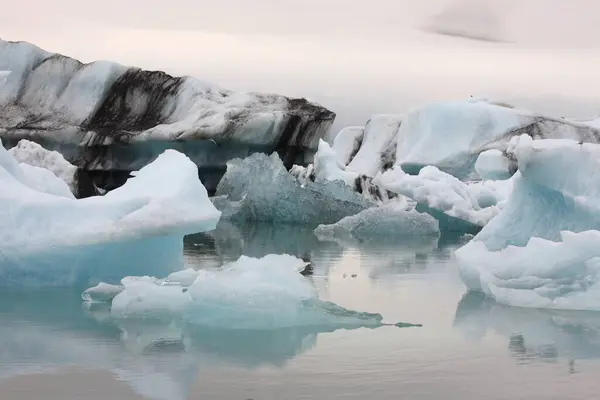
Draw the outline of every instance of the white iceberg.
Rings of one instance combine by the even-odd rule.
[[[599,210],[600,184],[598,171],[600,167],[600,146],[568,140],[545,140],[535,141],[525,135],[511,142],[511,147],[518,161],[520,174],[515,180],[514,191],[501,213],[493,220],[467,245],[456,252],[463,280],[470,290],[481,292],[500,302],[514,306],[582,310],[600,310],[600,214]]]
[[[361,313],[345,309],[332,303],[319,300],[315,286],[299,272],[306,267],[306,261],[287,255],[269,255],[259,259],[243,256],[234,262],[224,265],[218,270],[199,270],[193,283],[187,287],[151,277],[127,277],[122,280],[123,290],[112,301],[111,316],[118,320],[154,319],[161,320],[179,320],[185,323],[206,328],[238,330],[266,330],[290,328],[309,327],[320,329],[349,329],[361,327],[375,328],[385,325],[380,314]]]
[[[433,166],[428,166],[421,169],[418,175],[408,175],[398,166],[379,175],[374,179],[373,183],[387,190],[407,197],[417,202],[417,210],[427,212],[440,221],[440,230],[445,231],[476,232],[499,213],[512,190],[512,180],[500,181],[485,181],[465,183]]]
[[[211,204],[205,189],[198,178],[196,166],[184,155],[172,150],[164,152],[156,161],[141,169],[122,187],[103,196],[77,200],[70,193],[66,183],[47,170],[35,167],[24,168],[0,145],[0,218],[2,225],[0,232],[0,274],[2,285],[58,285],[93,284],[95,279],[119,279],[126,275],[126,271],[163,271],[182,266],[182,239],[185,234],[214,229],[221,213]],[[32,171],[44,172],[47,186],[56,186],[51,190],[40,190],[38,182],[31,179]]]
[[[368,209],[352,216],[347,217],[332,225],[319,225],[315,231],[320,240],[346,240],[351,239],[363,242],[389,242],[412,236],[439,236],[439,222],[429,214],[418,212],[403,200],[393,201],[378,207]]]
[[[345,173],[337,167],[335,156],[330,154],[323,160],[325,169],[323,173],[325,177],[341,178],[340,182],[331,182],[326,180],[315,182],[311,171],[313,167],[309,165],[309,170],[302,170],[297,178],[287,171],[279,157],[275,153],[270,156],[262,154],[255,154],[243,160],[237,159],[227,162],[227,171],[217,188],[214,204],[222,211],[224,219],[284,222],[294,222],[306,224],[333,223],[346,216],[355,214],[375,204],[368,200],[345,183]],[[353,175],[346,173],[351,179]]]
[[[494,149],[505,151],[511,138],[525,133],[535,139],[564,138],[596,143],[600,135],[600,131],[591,123],[540,115],[483,100],[470,99],[466,101],[453,101],[433,103],[413,110],[404,119],[397,136],[397,148],[395,163],[403,167],[406,172],[416,174],[423,166],[432,165],[462,180],[476,179],[474,165],[480,153],[487,150]]]

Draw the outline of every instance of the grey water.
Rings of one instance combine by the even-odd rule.
[[[386,326],[375,329],[340,330],[329,332],[283,329],[262,332],[202,330],[184,333],[175,325],[152,323],[117,324],[110,319],[106,306],[84,307],[78,291],[62,289],[0,291],[0,400],[143,399],[233,399],[558,399],[595,399],[600,391],[600,314],[561,312],[512,308],[490,302],[474,294],[466,294],[453,257],[454,250],[463,244],[460,238],[377,239],[366,243],[348,239],[338,242],[320,242],[308,227],[254,224],[240,227],[222,221],[214,232],[189,236],[184,241],[185,264],[195,268],[215,267],[244,255],[258,257],[271,253],[287,253],[312,261],[312,279],[321,297],[349,309],[382,314],[386,322],[406,322],[424,325],[411,328]]]

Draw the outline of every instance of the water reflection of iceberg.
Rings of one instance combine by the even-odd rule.
[[[465,38],[475,40],[493,42],[503,42],[503,22],[497,13],[492,7],[489,1],[479,0],[454,0],[430,21],[422,30],[438,34]]]
[[[457,309],[454,324],[455,328],[463,332],[466,337],[474,341],[480,340],[489,332],[494,332],[507,337],[510,354],[521,362],[531,362],[588,359],[600,358],[600,313],[594,312],[574,312],[519,308],[502,305],[486,299],[476,293],[468,293],[460,302]]]
[[[281,367],[294,358],[313,347],[316,343],[319,329],[308,329],[290,328],[270,330],[234,330],[203,328],[179,325],[175,323],[163,323],[138,320],[136,321],[122,321],[118,323],[122,331],[125,348],[133,354],[143,355],[170,352],[191,354],[202,365],[232,365],[245,368],[254,368],[266,366]]]
[[[184,254],[190,265],[198,263],[198,267],[206,267],[207,252],[216,260],[214,264],[219,265],[236,260],[242,255],[259,258],[269,254],[287,254],[313,262],[313,268],[319,270],[319,273],[326,273],[333,260],[338,259],[342,256],[343,250],[339,245],[332,243],[321,243],[313,233],[314,228],[294,225],[262,223],[235,223],[227,221],[220,221],[215,230],[208,233],[199,234],[186,237],[184,243]]]
[[[66,368],[71,368],[109,371],[139,394],[149,399],[162,400],[178,400],[187,398],[202,369],[212,369],[218,366],[229,367],[254,368],[264,366],[280,367],[314,346],[319,334],[335,330],[330,327],[313,326],[309,327],[251,331],[193,327],[175,319],[164,321],[125,320],[117,321],[111,318],[106,305],[98,304],[82,309],[79,293],[64,289],[48,289],[28,293],[17,290],[4,290],[0,294],[0,380],[38,373],[54,373]],[[355,329],[349,325],[346,329]]]

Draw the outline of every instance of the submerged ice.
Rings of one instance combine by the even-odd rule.
[[[48,170],[19,163],[4,148],[0,146],[0,256],[0,273],[2,285],[55,285],[90,284],[96,279],[120,279],[129,271],[162,271],[180,266],[182,262],[182,238],[186,234],[213,229],[221,215],[211,203],[205,189],[198,178],[197,167],[184,155],[175,151],[166,151],[156,161],[140,170],[122,187],[104,196],[75,200],[66,183]]]
[[[520,176],[516,176],[513,194],[500,214],[494,219],[467,245],[456,252],[464,281],[470,290],[482,292],[497,301],[511,305],[529,307],[586,310],[600,310],[600,215],[598,205],[600,193],[597,171],[600,167],[600,146],[568,140],[533,140],[525,135],[512,141],[509,149],[518,161]]]
[[[299,273],[307,266],[305,261],[289,255],[268,255],[260,259],[243,256],[234,262],[223,265],[220,269],[181,272],[179,278],[127,277],[122,280],[120,292],[112,299],[111,316],[118,320],[154,319],[161,320],[176,320],[197,326],[217,329],[248,330],[264,330],[289,328],[348,329],[363,327],[373,328],[385,325],[381,315],[348,310],[333,303],[320,300],[315,287],[309,279]],[[91,301],[90,291],[99,292],[97,287],[84,292],[83,298]],[[113,293],[113,287],[106,286],[100,291]],[[182,276],[185,280],[177,282]]]

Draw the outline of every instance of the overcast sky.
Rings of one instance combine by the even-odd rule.
[[[546,111],[584,116],[600,111],[600,23],[600,1],[594,0],[303,0],[51,0],[0,0],[0,37],[9,40],[27,40],[51,51],[59,52],[87,61],[107,59],[182,75],[193,75],[234,89],[272,91],[313,98],[338,112],[341,124],[360,122],[372,112],[405,112],[410,106],[438,99],[484,96],[518,101]],[[494,32],[505,43],[487,43],[426,33],[421,28],[431,25],[433,18],[453,2],[467,16],[473,2],[487,3],[499,26]],[[466,19],[459,24],[468,26],[470,22]]]

